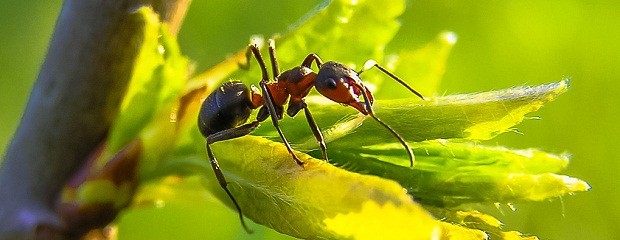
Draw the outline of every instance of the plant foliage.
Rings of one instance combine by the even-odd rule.
[[[312,94],[307,101],[326,138],[330,163],[322,161],[310,130],[302,119],[283,119],[283,130],[306,165],[303,169],[295,163],[277,137],[270,123],[265,122],[250,136],[214,144],[213,148],[233,194],[247,217],[258,223],[297,238],[340,239],[399,239],[531,239],[517,232],[504,230],[502,224],[491,216],[463,206],[467,204],[505,204],[552,199],[590,189],[585,181],[557,174],[568,165],[568,154],[555,155],[536,149],[517,150],[506,147],[488,147],[478,143],[510,130],[530,114],[568,90],[568,80],[539,86],[526,86],[490,92],[435,97],[450,49],[457,39],[453,33],[439,33],[437,39],[420,49],[402,49],[396,53],[385,53],[386,46],[400,27],[397,17],[406,9],[404,1],[385,2],[370,0],[335,0],[316,10],[293,30],[275,39],[281,67],[285,69],[298,65],[308,53],[317,53],[325,60],[336,60],[358,68],[368,59],[376,59],[430,98],[426,101],[417,99],[378,71],[366,71],[362,77],[376,94],[375,113],[396,129],[414,149],[416,161],[412,169],[403,147],[381,126],[349,109]],[[187,194],[187,189],[156,187],[172,175],[190,179],[194,176],[204,177],[204,187],[194,183],[189,191],[200,192],[206,189],[226,204],[232,204],[213,176],[205,151],[205,141],[197,129],[196,120],[201,99],[229,76],[250,83],[258,83],[260,75],[254,62],[250,71],[237,69],[245,50],[205,73],[188,80],[189,62],[181,53],[174,39],[151,11],[144,10],[146,29],[142,53],[137,60],[133,79],[108,143],[108,156],[137,138],[145,145],[139,167],[142,187],[134,199],[133,210],[164,201],[181,205],[194,204],[170,193]]]

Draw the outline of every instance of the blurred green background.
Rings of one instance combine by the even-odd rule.
[[[543,120],[523,122],[517,129],[524,134],[507,133],[484,144],[491,145],[502,145],[518,148],[536,147],[555,153],[570,152],[573,156],[572,162],[564,173],[588,181],[593,189],[589,192],[547,202],[517,204],[514,213],[506,207],[491,212],[505,222],[508,228],[536,235],[544,239],[620,239],[620,230],[616,222],[620,217],[619,196],[616,175],[620,170],[620,152],[614,149],[620,140],[620,114],[617,107],[620,102],[620,2],[610,1],[452,1],[410,1],[407,10],[401,18],[403,26],[387,50],[406,46],[422,46],[444,30],[454,31],[459,37],[449,59],[440,94],[460,93],[498,89],[527,84],[532,85],[558,81],[566,77],[572,78],[570,91],[536,113]],[[183,52],[196,62],[198,71],[204,70],[245,46],[253,34],[271,35],[283,31],[322,1],[194,1],[180,34],[179,39]],[[17,125],[43,58],[62,2],[58,0],[32,1],[5,0],[0,2],[0,30],[2,37],[0,48],[0,152],[4,151]],[[131,225],[144,235],[161,239],[173,238],[179,232],[192,232],[187,237],[275,239],[279,237],[277,233],[259,229],[258,233],[251,236],[244,235],[234,213],[214,200],[194,209],[171,210],[176,206],[168,206],[162,209],[143,209],[123,216],[119,236],[129,238],[137,233],[126,233]],[[189,226],[178,218],[194,218],[196,223]]]

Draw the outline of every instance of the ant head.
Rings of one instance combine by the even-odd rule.
[[[363,114],[367,115],[369,111],[364,102],[360,101],[360,97],[364,95],[364,101],[368,101],[372,104],[373,99],[371,94],[363,84],[357,72],[337,62],[326,62],[321,67],[318,74],[315,79],[315,87],[317,91],[326,97],[335,102],[351,106],[355,108]]]

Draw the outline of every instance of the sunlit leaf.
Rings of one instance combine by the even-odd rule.
[[[437,217],[442,219],[441,228],[442,226],[442,239],[481,239],[504,240],[535,240],[539,238],[534,236],[530,236],[514,231],[504,230],[503,224],[495,218],[489,215],[476,211],[466,211],[449,209],[429,208],[430,211]]]
[[[532,87],[517,87],[509,89],[469,94],[445,96],[426,101],[414,98],[390,100],[377,100],[374,106],[377,116],[393,127],[401,136],[410,141],[420,141],[438,139],[460,138],[472,140],[487,140],[510,130],[517,124],[524,120],[526,114],[536,111],[546,103],[551,102],[568,89],[568,80]],[[396,141],[390,132],[369,118],[361,124],[359,119],[355,118],[350,119],[351,123],[343,123],[340,119],[351,114],[356,114],[356,110],[344,107],[319,98],[312,98],[308,102],[319,126],[330,126],[337,122],[352,127],[348,131],[349,135],[340,131],[331,132],[328,128],[325,134],[326,139],[332,141],[331,146],[354,148],[363,145],[370,145]],[[282,122],[282,128],[287,132],[292,132],[292,141],[304,143],[298,147],[304,149],[309,149],[317,147],[312,143],[314,139],[311,135],[306,123],[302,120],[285,118]],[[275,132],[270,128],[261,128],[256,133],[274,136]],[[365,140],[362,144],[354,140],[361,137]],[[304,140],[294,138],[295,136],[305,136]],[[330,134],[338,134],[337,138]]]
[[[149,97],[152,94],[158,92],[161,82],[161,78],[153,78],[156,68],[163,63],[163,58],[158,51],[159,42],[158,37],[161,23],[159,21],[158,15],[149,8],[144,7],[137,10],[135,14],[140,16],[144,19],[143,38],[142,46],[135,61],[132,75],[127,92],[121,105],[120,113],[114,123],[109,139],[109,155],[115,152],[130,141],[135,138],[140,131],[151,119],[152,114],[157,110],[157,98]]]
[[[590,189],[583,180],[557,174],[568,165],[568,155],[552,155],[536,149],[518,150],[501,147],[487,147],[465,141],[487,140],[512,129],[530,114],[568,90],[568,80],[550,84],[530,87],[526,86],[496,91],[438,97],[434,96],[444,70],[447,57],[455,39],[453,33],[443,33],[434,41],[419,49],[402,50],[388,59],[383,51],[399,27],[398,17],[404,10],[405,2],[355,1],[336,0],[316,10],[292,30],[276,38],[278,58],[281,69],[299,65],[308,53],[318,53],[325,61],[336,60],[357,69],[368,59],[375,59],[429,97],[427,101],[416,98],[405,90],[391,85],[388,77],[377,71],[366,71],[362,77],[377,97],[373,107],[377,115],[404,137],[414,149],[416,160],[414,167],[409,167],[405,151],[390,132],[377,123],[358,114],[356,110],[338,105],[312,93],[306,100],[328,143],[329,164],[299,152],[295,153],[307,164],[301,167],[296,164],[280,142],[271,123],[267,121],[249,136],[213,144],[214,153],[227,180],[228,186],[247,218],[285,234],[299,238],[356,239],[398,238],[423,239],[438,237],[445,239],[526,239],[530,237],[501,228],[499,221],[490,216],[472,211],[462,212],[448,208],[466,203],[509,203],[550,199]],[[140,170],[141,180],[151,182],[174,175],[184,177],[195,176],[206,177],[205,185],[219,200],[232,207],[231,202],[213,175],[205,150],[205,140],[197,129],[196,120],[201,101],[215,85],[230,75],[247,83],[257,83],[260,79],[255,59],[250,59],[250,71],[239,70],[239,65],[244,63],[243,51],[183,87],[183,96],[178,96],[187,71],[187,61],[180,53],[174,39],[168,36],[164,27],[156,27],[163,37],[145,43],[144,63],[137,64],[136,72],[147,71],[136,77],[111,138],[115,146],[138,136],[144,140],[145,153]],[[304,150],[318,157],[316,141],[303,118],[293,119],[286,117],[280,123],[295,150]],[[190,207],[193,203],[175,195],[178,191],[154,187],[146,190],[134,202],[136,208],[169,203]],[[184,195],[203,192],[203,187],[194,185]],[[149,99],[143,90],[156,97]],[[177,106],[181,117],[175,118]],[[425,204],[426,209],[414,201]]]
[[[221,166],[231,183],[229,187],[240,203],[245,214],[256,222],[267,225],[283,233],[302,238],[344,238],[366,234],[372,234],[365,237],[376,238],[385,234],[381,229],[400,229],[399,234],[415,239],[429,239],[435,230],[436,222],[420,206],[413,202],[401,186],[391,181],[376,177],[357,174],[340,169],[319,160],[300,155],[306,163],[303,168],[297,165],[282,145],[257,137],[244,137],[226,144],[214,144],[213,149],[220,160]],[[223,199],[227,199],[216,180],[212,180],[207,182],[214,193]],[[343,225],[344,221],[350,221],[355,227]]]
[[[178,45],[169,33],[167,27],[160,22],[159,17],[153,10],[147,7],[141,7],[134,14],[142,16],[144,22],[142,47],[135,62],[129,87],[122,103],[120,112],[112,127],[105,156],[112,155],[130,141],[137,138],[144,130],[150,124],[159,117],[163,115],[168,123],[170,122],[170,114],[174,113],[172,104],[176,101],[187,76],[188,68],[188,60],[180,54]],[[149,138],[145,142],[146,146],[152,145],[149,140],[154,140]],[[152,154],[151,149],[147,149],[146,154]]]
[[[457,38],[455,33],[451,32],[442,32],[437,36],[435,40],[418,49],[404,49],[397,53],[392,55],[386,62],[386,66],[393,71],[393,73],[406,82],[424,96],[432,96],[437,94],[438,88],[445,71],[447,60],[452,48],[456,42]],[[397,87],[389,88],[378,88],[374,95],[378,99],[412,98],[411,93],[403,89],[399,91],[392,91],[400,88],[394,83],[390,83]],[[382,74],[378,75],[375,81],[389,81],[388,77]]]
[[[574,193],[589,190],[588,184],[581,180],[552,173],[561,171],[568,163],[568,156],[550,154],[535,149],[515,150],[499,147],[486,147],[478,145],[458,143],[446,141],[432,141],[413,145],[415,149],[416,161],[414,168],[410,168],[406,159],[402,159],[402,149],[401,145],[391,144],[387,147],[369,145],[359,149],[353,149],[333,154],[332,162],[344,168],[352,171],[366,173],[398,181],[417,200],[423,203],[438,206],[455,206],[466,203],[509,203],[550,199]],[[357,159],[352,161],[347,159]]]

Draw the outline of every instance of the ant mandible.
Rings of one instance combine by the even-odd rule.
[[[365,115],[369,115],[393,134],[406,149],[412,166],[415,159],[411,149],[405,141],[396,131],[376,117],[372,108],[374,98],[372,94],[362,82],[359,76],[364,70],[375,67],[401,84],[423,100],[423,96],[393,74],[371,60],[367,61],[362,70],[357,72],[340,63],[331,61],[323,63],[317,54],[309,54],[299,66],[281,73],[279,69],[276,57],[274,40],[269,39],[269,51],[274,81],[270,82],[266,67],[258,46],[250,44],[246,54],[247,64],[242,66],[248,67],[252,53],[256,59],[262,73],[262,78],[259,84],[261,89],[262,96],[253,84],[250,89],[240,81],[230,81],[224,83],[203,101],[198,118],[198,126],[201,133],[206,139],[206,147],[211,166],[220,185],[225,191],[237,209],[242,225],[247,232],[251,232],[244,221],[242,212],[237,202],[227,187],[227,182],[211,149],[210,145],[216,142],[232,139],[247,135],[253,131],[259,124],[270,116],[274,126],[291,156],[299,166],[303,166],[303,162],[297,157],[281,130],[278,121],[283,118],[284,104],[288,102],[287,115],[293,117],[303,109],[308,123],[322,151],[323,159],[327,160],[326,146],[322,134],[312,116],[304,100],[314,86],[320,94],[335,102],[353,107]],[[254,122],[246,123],[252,110],[261,107]],[[311,69],[312,61],[317,65],[318,74]],[[359,100],[362,96],[364,101]]]

